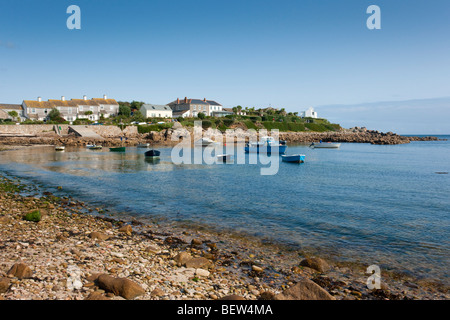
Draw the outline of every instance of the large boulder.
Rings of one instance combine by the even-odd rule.
[[[323,273],[324,272],[328,271],[330,268],[330,267],[326,261],[320,258],[306,258],[300,262],[300,266],[305,266]]]
[[[124,298],[128,300],[131,300],[145,293],[145,290],[141,286],[134,282],[128,279],[124,278],[115,278],[105,274],[103,274],[98,277],[98,281],[99,287],[106,291],[111,292]]]
[[[17,278],[20,279],[24,279],[31,278],[32,276],[32,271],[29,266],[24,263],[17,263],[12,266],[12,267],[7,273],[7,274]]]
[[[335,298],[328,293],[328,292],[312,281],[306,279],[302,280],[293,286],[285,290],[281,293],[275,296],[273,300],[335,300]]]

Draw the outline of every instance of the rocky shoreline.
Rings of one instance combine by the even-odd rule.
[[[448,288],[393,275],[382,273],[381,289],[368,290],[365,266],[338,264],[281,247],[275,244],[263,244],[251,238],[241,238],[228,233],[219,233],[162,225],[157,222],[144,222],[131,219],[119,219],[107,214],[107,208],[93,208],[68,196],[60,198],[31,186],[22,185],[18,180],[0,176],[0,300],[103,300],[107,299],[166,300],[216,300],[220,299],[245,300],[334,299],[338,300],[411,299],[449,299]]]
[[[86,138],[78,136],[73,133],[61,136],[57,135],[54,131],[46,131],[30,136],[26,136],[18,134],[14,135],[2,135],[0,138],[0,145],[61,145],[78,147],[90,144],[100,144],[105,147],[120,146],[135,146],[141,143],[151,143],[157,145],[168,146],[172,146],[180,142],[176,139],[172,140],[172,135],[181,136],[192,135],[193,131],[192,127],[173,126],[175,128],[165,129],[159,132],[155,131],[143,134],[139,134],[136,130],[121,131],[116,127],[114,127],[118,133],[99,139]],[[334,132],[279,132],[279,140],[285,140],[289,143],[308,143],[321,141],[332,142],[367,143],[381,145],[392,145],[409,143],[412,141],[435,141],[440,140],[436,137],[430,136],[423,137],[413,136],[403,136],[390,132],[385,133],[373,130],[368,130],[364,128],[352,128]],[[249,140],[249,136],[248,131],[244,128],[236,127],[233,132],[227,133],[233,142],[245,142]],[[202,135],[206,137],[212,137],[223,134],[220,131],[211,129],[202,130]],[[224,140],[228,135],[224,134]]]

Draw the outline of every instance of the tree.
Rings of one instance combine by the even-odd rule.
[[[131,113],[131,108],[129,106],[125,105],[119,105],[119,113],[117,114],[122,115],[126,117],[130,117]]]
[[[17,116],[18,118],[18,114],[17,112],[13,110],[14,111],[10,111],[9,110],[8,115],[12,117],[13,121]]]
[[[59,110],[55,108],[53,108],[48,114],[48,118],[52,121],[60,121],[61,119],[61,114]]]
[[[240,113],[242,109],[242,106],[239,105],[235,108],[237,108],[238,113]]]
[[[233,107],[232,109],[235,114],[237,114],[238,109],[236,108],[238,107]]]
[[[204,113],[200,112],[198,114],[198,118],[202,120],[205,119],[206,115]]]

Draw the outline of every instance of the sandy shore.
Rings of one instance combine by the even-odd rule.
[[[365,266],[339,264],[316,257],[307,257],[302,253],[269,243],[262,243],[256,239],[244,238],[228,233],[217,233],[149,222],[113,218],[105,214],[107,208],[91,208],[85,204],[69,197],[58,198],[47,192],[37,196],[23,196],[23,190],[31,189],[33,194],[41,191],[31,186],[23,186],[18,182],[5,177],[0,177],[0,299],[13,300],[55,299],[60,300],[109,299],[165,300],[272,299],[449,299],[448,289],[432,284],[390,274],[382,273],[381,290],[368,290]],[[37,211],[42,215],[39,222],[25,220],[25,214]]]

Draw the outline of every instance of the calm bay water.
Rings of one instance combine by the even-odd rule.
[[[79,148],[68,149],[63,152],[55,152],[52,147],[37,147],[0,153],[0,171],[43,186],[57,194],[66,194],[95,205],[105,205],[113,211],[142,218],[162,219],[189,225],[201,225],[218,230],[229,230],[291,245],[305,251],[332,257],[339,260],[360,262],[367,265],[378,264],[383,268],[411,273],[416,277],[435,278],[448,283],[449,277],[450,235],[450,174],[441,174],[450,171],[450,141],[432,141],[389,146],[343,143],[340,149],[312,149],[305,145],[289,145],[287,154],[300,153],[306,154],[306,162],[302,164],[280,163],[278,174],[271,176],[260,176],[261,165],[248,164],[174,165],[171,161],[171,148],[161,148],[161,161],[157,163],[148,162],[144,156],[145,149],[129,148],[125,154]],[[57,191],[56,186],[63,186],[63,191]]]

